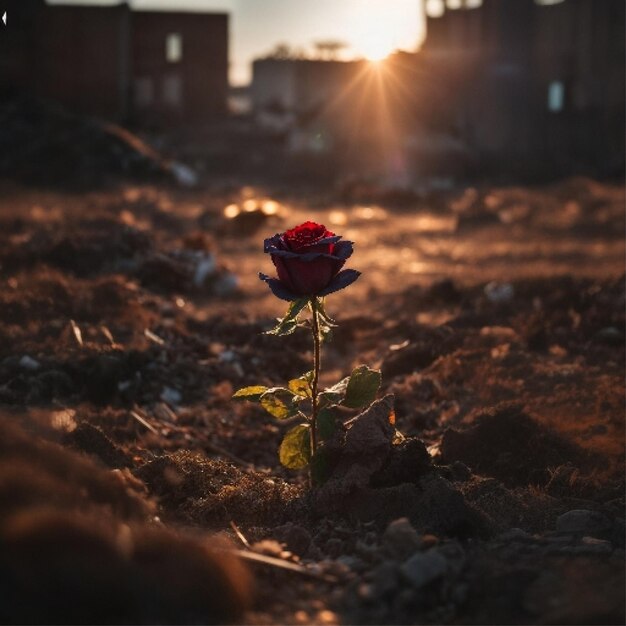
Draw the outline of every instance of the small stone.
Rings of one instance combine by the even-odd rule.
[[[330,557],[334,559],[338,557],[343,551],[343,541],[337,538],[330,538],[326,543],[325,547],[325,551]]]
[[[423,553],[416,553],[407,561],[401,566],[401,572],[410,584],[417,589],[418,589],[444,576],[447,570],[447,561],[440,553],[433,549]]]
[[[343,555],[336,559],[338,563],[341,563],[347,567],[352,571],[357,572],[362,572],[367,566],[366,562],[359,558],[354,556],[347,555]]]
[[[426,534],[421,537],[420,549],[426,550],[435,546],[439,544],[439,539],[436,535],[430,534]]]
[[[406,559],[419,549],[420,545],[420,536],[411,524],[408,518],[404,517],[392,521],[387,527],[382,537],[383,549],[391,558],[402,561]]]
[[[452,475],[452,479],[456,482],[465,482],[471,479],[472,473],[469,467],[460,461],[456,460],[450,466],[450,470]]]
[[[374,597],[379,598],[392,592],[399,586],[399,573],[398,564],[394,561],[385,561],[377,566],[372,575],[372,585]]]
[[[30,371],[37,371],[41,367],[40,363],[28,355],[23,355],[19,362],[19,366],[23,369]]]
[[[533,537],[528,533],[522,529],[518,528],[512,528],[507,531],[500,534],[496,537],[496,540],[502,542],[525,542],[532,541]]]
[[[613,346],[624,346],[624,334],[617,328],[612,326],[603,328],[595,334],[594,338],[597,342],[602,343]]]
[[[556,521],[556,530],[565,533],[575,533],[586,534],[594,536],[598,533],[602,533],[611,530],[611,522],[601,513],[595,511],[580,509],[576,509],[567,512],[558,517]]]
[[[176,406],[181,402],[182,398],[182,394],[177,390],[171,387],[165,386],[162,391],[160,397],[161,400],[171,405]]]
[[[289,523],[275,529],[274,534],[275,538],[286,545],[287,549],[300,556],[304,556],[307,552],[311,543],[311,535],[306,529],[300,526]]]
[[[506,282],[500,283],[493,281],[484,286],[484,292],[490,302],[494,304],[504,304],[509,302],[513,299],[515,292],[513,285]]]

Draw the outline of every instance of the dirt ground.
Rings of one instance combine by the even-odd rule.
[[[230,186],[182,190],[167,186],[127,184],[89,193],[38,191],[6,183],[0,186],[0,620],[6,623],[486,624],[624,624],[624,309],[624,186],[577,178],[538,188],[488,186],[425,194],[402,194],[355,186],[315,193]],[[379,451],[361,450],[367,481],[349,490],[338,476],[331,488],[309,493],[306,473],[287,470],[278,463],[277,448],[286,427],[252,404],[231,402],[232,391],[249,384],[279,385],[311,368],[311,346],[304,330],[282,339],[261,334],[285,308],[258,278],[258,272],[273,273],[261,240],[309,218],[356,242],[348,266],[363,272],[355,285],[327,299],[327,309],[340,324],[323,353],[323,383],[333,384],[361,362],[383,370],[381,397],[392,393],[397,427],[406,438]]]

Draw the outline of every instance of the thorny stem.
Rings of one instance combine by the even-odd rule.
[[[317,425],[318,403],[318,386],[321,363],[320,362],[320,338],[317,299],[314,297],[310,299],[312,315],[312,330],[314,346],[314,363],[312,387],[312,418],[310,434],[311,446],[311,454],[314,455],[317,447]]]

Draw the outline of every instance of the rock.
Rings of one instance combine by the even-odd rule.
[[[358,488],[368,487],[372,475],[383,466],[391,450],[395,429],[388,420],[393,408],[393,396],[389,395],[375,402],[371,406],[345,424],[347,430],[337,433],[333,439],[329,441],[325,449],[325,460],[330,469],[330,478],[317,491],[314,496],[319,508],[336,508],[341,502],[341,498]]]
[[[278,527],[274,530],[273,534],[276,539],[285,545],[288,550],[300,556],[304,556],[307,552],[311,543],[311,534],[303,527],[290,523]]]
[[[337,562],[341,563],[347,567],[352,571],[357,572],[361,572],[366,569],[367,563],[363,560],[358,557],[349,555],[342,555],[337,559]]]
[[[518,528],[512,528],[498,535],[494,540],[505,543],[514,542],[526,542],[533,541],[533,537],[528,533],[522,529]]]
[[[415,438],[408,438],[390,448],[389,454],[382,468],[373,474],[369,484],[374,487],[383,487],[396,485],[404,483],[416,483],[422,476],[433,471],[432,460],[422,440]]]
[[[383,561],[372,571],[372,580],[371,584],[372,590],[372,594],[374,598],[380,598],[393,592],[399,585],[399,565],[394,561]]]
[[[42,366],[39,362],[28,355],[23,355],[19,361],[19,366],[23,369],[29,371],[37,371]]]
[[[594,336],[594,338],[597,342],[612,346],[624,346],[624,334],[617,328],[612,326],[603,328],[597,332]]]
[[[173,406],[179,405],[182,400],[182,394],[177,390],[166,385],[160,395],[160,399],[164,402]]]
[[[611,530],[612,526],[611,522],[601,513],[595,511],[580,509],[573,509],[559,516],[556,521],[556,530],[562,532],[567,533],[584,534],[592,536],[596,536],[599,534],[603,534]]]
[[[511,301],[515,295],[515,291],[513,285],[509,283],[500,283],[493,281],[484,286],[484,293],[489,301],[494,304],[505,304]]]
[[[593,555],[607,555],[613,552],[613,545],[608,541],[586,536],[582,540],[581,545],[563,547],[560,551],[570,554]]]
[[[344,545],[342,540],[338,538],[331,538],[325,543],[324,550],[329,557],[333,559],[337,558],[342,554]]]
[[[437,551],[432,549],[422,553],[416,553],[407,561],[402,566],[400,571],[405,578],[414,588],[419,589],[428,584],[444,576],[447,570],[447,560]]]
[[[389,524],[382,537],[383,548],[388,555],[392,558],[401,561],[405,560],[420,548],[420,536],[411,524],[408,518],[404,517],[393,521]]]

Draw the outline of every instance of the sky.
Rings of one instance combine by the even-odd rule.
[[[345,58],[380,58],[395,49],[415,50],[423,39],[424,27],[420,0],[131,0],[130,5],[136,9],[191,10],[211,10],[228,12],[230,16],[230,80],[233,85],[247,84],[251,77],[251,63],[253,59],[267,54],[279,43],[285,43],[291,47],[312,50],[315,41],[332,39],[344,42],[350,46],[341,54]],[[52,4],[117,4],[119,0],[47,0]]]

